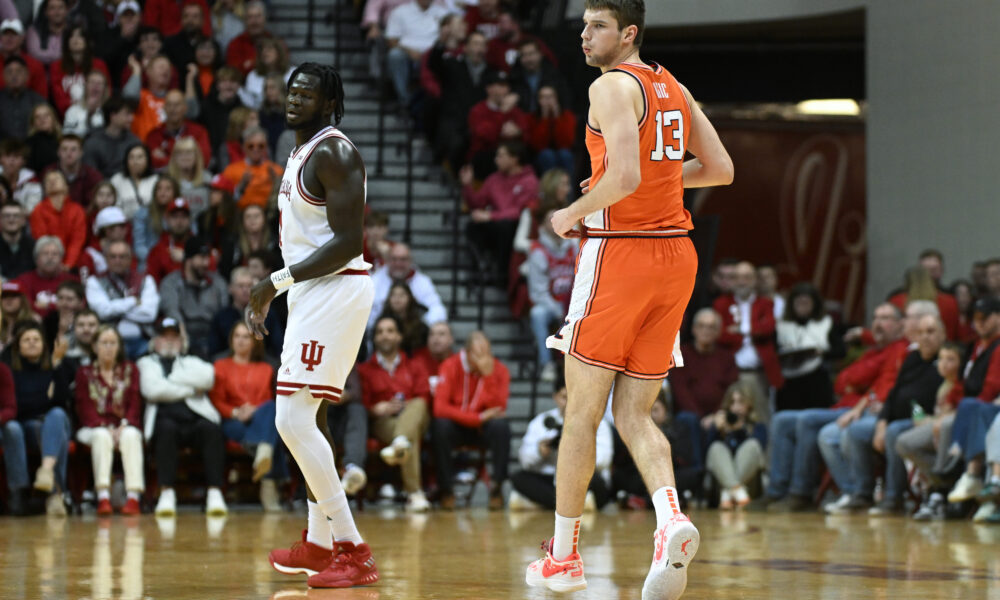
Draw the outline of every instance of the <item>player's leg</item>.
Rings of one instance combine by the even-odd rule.
[[[566,356],[566,376],[568,399],[557,460],[555,533],[551,543],[546,543],[547,556],[530,564],[525,575],[528,585],[544,587],[554,591],[565,592],[584,589],[587,585],[583,575],[583,563],[577,549],[580,523],[588,487],[594,474],[597,430],[604,413],[615,372],[604,368],[589,365],[571,356]]]

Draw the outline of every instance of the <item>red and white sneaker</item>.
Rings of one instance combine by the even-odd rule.
[[[298,574],[305,574],[311,576],[326,569],[332,563],[334,556],[334,551],[311,543],[307,541],[307,530],[302,531],[302,540],[292,545],[290,549],[277,549],[270,552],[268,558],[270,563],[274,569],[282,573],[291,575]]]
[[[642,592],[642,600],[675,600],[681,597],[686,588],[687,578],[687,567],[697,552],[700,541],[700,534],[685,514],[678,513],[669,522],[654,533],[654,554],[651,567],[644,584]]]
[[[534,587],[543,587],[556,592],[572,592],[586,589],[587,585],[584,575],[584,567],[582,559],[579,553],[574,553],[562,561],[557,561],[551,555],[552,538],[541,545],[542,549],[546,551],[546,556],[531,563],[527,568],[525,580],[528,585]]]
[[[141,514],[141,507],[138,500],[134,498],[128,498],[125,504],[121,510],[121,514],[128,516],[138,515]]]
[[[107,498],[99,500],[96,510],[96,514],[99,516],[109,516],[113,514],[113,508],[110,499]]]
[[[373,584],[379,580],[379,576],[375,561],[368,544],[363,543],[356,546],[350,542],[337,542],[335,546],[335,553],[332,561],[326,569],[309,577],[308,582],[309,587],[324,588],[345,588]]]

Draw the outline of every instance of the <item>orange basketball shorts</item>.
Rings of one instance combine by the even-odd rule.
[[[589,238],[584,242],[579,255],[570,305],[564,326],[546,342],[548,346],[562,351],[585,363],[620,372],[639,379],[663,379],[674,365],[682,365],[679,349],[679,330],[694,286],[697,269],[697,256],[690,238],[684,236],[667,238]]]

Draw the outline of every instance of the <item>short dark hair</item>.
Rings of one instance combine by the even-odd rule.
[[[401,336],[403,333],[403,326],[401,320],[394,315],[384,312],[376,319],[371,331],[371,338],[373,343],[374,341],[378,325],[381,321],[388,320],[392,321]]]
[[[335,125],[339,124],[344,114],[344,92],[343,83],[340,75],[334,67],[313,62],[307,62],[298,66],[291,74],[288,79],[288,87],[298,74],[303,74],[315,76],[320,80],[320,90],[326,100],[333,100],[335,104],[333,115]]]
[[[147,25],[143,25],[139,27],[138,32],[137,39],[140,39],[145,36],[150,35],[156,35],[160,39],[161,43],[165,40],[161,31],[155,27]]]
[[[78,135],[74,133],[66,133],[60,138],[59,143],[61,144],[66,141],[71,141],[76,142],[82,149],[83,143],[83,139]]]
[[[73,320],[74,324],[79,319],[83,317],[93,317],[100,322],[100,318],[98,314],[93,310],[89,308],[83,308],[75,314]]]
[[[29,153],[29,149],[25,142],[18,138],[8,138],[0,141],[0,155],[8,155],[19,154],[26,159]]]
[[[389,223],[389,215],[383,211],[373,210],[365,217],[365,226],[384,226],[388,227]]]
[[[125,108],[127,108],[134,113],[137,108],[137,103],[133,100],[123,98],[120,94],[115,94],[108,98],[104,103],[101,108],[105,124],[110,123],[111,117]]]
[[[585,10],[609,10],[617,21],[620,31],[633,24],[638,28],[633,44],[636,49],[642,46],[645,24],[645,7],[644,0],[585,0],[584,6]]]
[[[936,249],[930,248],[922,251],[919,255],[919,260],[922,260],[926,258],[932,257],[943,263],[944,258],[942,253]]]
[[[57,287],[57,293],[65,289],[74,293],[78,298],[82,300],[86,298],[86,293],[83,285],[79,282],[70,280],[62,283]]]
[[[525,144],[517,140],[504,140],[498,146],[498,148],[502,148],[508,153],[518,159],[520,165],[524,165],[526,162],[526,148]]]

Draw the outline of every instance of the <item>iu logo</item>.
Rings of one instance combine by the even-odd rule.
[[[313,371],[315,366],[319,365],[322,361],[322,357],[325,346],[321,345],[318,345],[318,341],[312,339],[309,344],[302,343],[302,347],[301,360],[303,364],[307,365],[307,371]]]
[[[283,196],[290,199],[291,186],[291,182],[287,180],[283,180],[280,187],[279,196]]]

